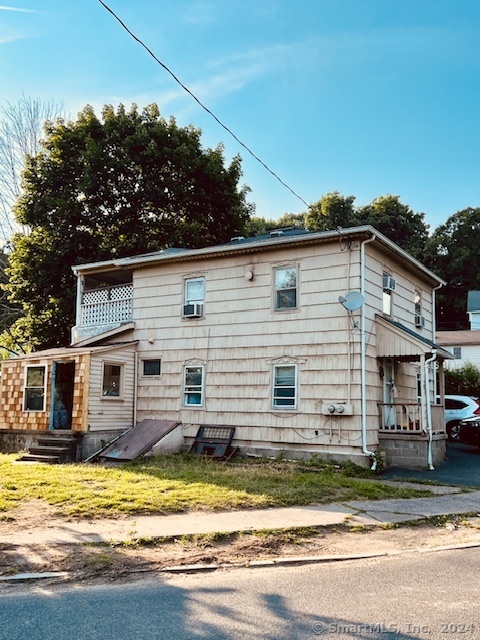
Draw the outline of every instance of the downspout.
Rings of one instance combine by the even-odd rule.
[[[436,332],[437,328],[436,323],[436,291],[444,286],[441,284],[433,288],[432,297],[432,319],[433,329],[432,342],[436,344]],[[436,376],[433,381],[434,398],[436,398],[438,394],[437,383]],[[444,400],[442,397],[442,403]]]
[[[372,471],[375,471],[377,467],[377,460],[374,452],[367,448],[367,418],[366,395],[366,350],[365,327],[365,304],[361,309],[361,328],[360,326],[361,346],[360,352],[361,360],[361,421],[362,443],[362,451],[364,455],[368,455],[373,461],[371,468]],[[360,289],[365,300],[365,245],[377,239],[375,234],[372,237],[366,240],[362,241],[361,245],[360,264]]]
[[[137,423],[137,413],[138,391],[138,386],[139,382],[138,378],[139,372],[139,355],[137,350],[135,347],[134,366],[134,378],[135,382],[134,386],[133,409],[133,428]]]
[[[427,426],[428,440],[428,448],[427,461],[430,470],[434,470],[432,458],[432,446],[433,434],[431,416],[430,391],[429,384],[429,364],[435,361],[437,356],[437,352],[436,349],[432,349],[432,357],[425,360],[424,366],[425,370],[425,393]]]

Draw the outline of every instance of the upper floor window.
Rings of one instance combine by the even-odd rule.
[[[184,406],[203,406],[204,398],[204,365],[196,365],[194,366],[186,366],[184,370]]]
[[[392,316],[392,293],[396,287],[396,282],[392,276],[389,273],[385,272],[383,274],[383,312],[385,315]]]
[[[46,371],[46,367],[42,365],[40,366],[27,366],[25,378],[24,399],[24,411],[45,411],[45,393]]]
[[[273,407],[277,409],[296,409],[297,405],[297,365],[293,364],[279,364],[274,366],[273,393]]]
[[[185,317],[203,317],[205,290],[205,281],[204,277],[197,277],[195,278],[189,278],[185,280],[183,315]]]
[[[415,322],[415,327],[420,328],[425,327],[426,322],[424,316],[422,312],[422,292],[419,288],[415,289],[414,300]]]
[[[415,315],[418,316],[422,316],[422,295],[420,290],[419,289],[415,289],[414,299],[415,311]]]
[[[102,396],[110,398],[121,398],[123,394],[123,364],[104,363],[103,366],[102,389]]]
[[[288,267],[275,268],[275,310],[280,310],[297,308],[297,295],[298,281],[297,266],[288,266]]]

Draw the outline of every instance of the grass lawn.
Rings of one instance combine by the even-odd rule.
[[[0,454],[0,516],[24,501],[39,499],[57,507],[60,515],[86,517],[108,517],[125,514],[170,513],[191,510],[241,509],[326,503],[358,499],[406,498],[430,495],[429,490],[418,491],[385,485],[378,481],[372,482],[373,475],[368,471],[351,465],[337,465],[317,461],[310,466],[286,461],[238,459],[225,463],[187,455],[160,456],[133,462],[119,467],[106,467],[90,464],[52,465],[30,464],[14,464],[18,456]]]

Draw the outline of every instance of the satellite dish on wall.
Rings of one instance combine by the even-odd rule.
[[[350,291],[344,296],[346,297],[340,296],[338,301],[349,311],[353,311],[361,307],[364,303],[364,297],[362,293],[358,291]]]

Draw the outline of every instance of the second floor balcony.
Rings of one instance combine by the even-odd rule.
[[[81,327],[116,324],[127,322],[132,320],[132,311],[133,287],[132,282],[118,285],[89,290],[83,292],[80,306],[80,316],[76,325]]]

